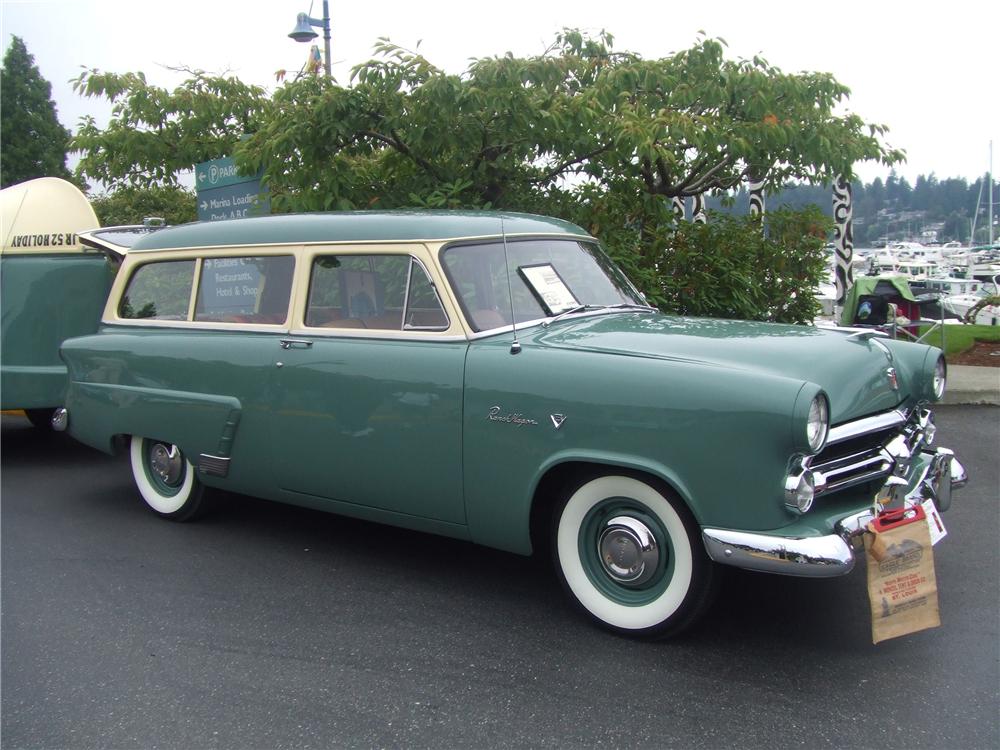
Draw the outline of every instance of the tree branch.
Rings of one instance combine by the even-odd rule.
[[[588,153],[581,155],[574,159],[563,162],[543,175],[535,179],[528,181],[532,184],[539,184],[547,182],[561,174],[570,167],[577,164],[581,164],[611,149],[613,147],[609,144],[600,147]]]

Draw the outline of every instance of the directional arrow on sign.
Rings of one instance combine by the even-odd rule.
[[[206,201],[202,201],[202,202],[200,205],[200,207],[203,211],[206,210],[208,205]]]

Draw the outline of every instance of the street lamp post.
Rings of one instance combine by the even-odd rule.
[[[323,28],[325,48],[324,66],[327,77],[331,77],[331,32],[329,8],[328,0],[323,0],[323,19],[316,19],[311,17],[306,13],[298,13],[296,26],[288,36],[296,41],[306,43],[314,39],[319,35],[310,27],[318,27]]]

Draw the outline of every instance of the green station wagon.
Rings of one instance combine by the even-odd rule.
[[[153,511],[166,519],[189,520],[203,509],[203,489],[216,488],[468,540],[521,554],[549,546],[565,589],[587,614],[616,632],[646,637],[671,635],[692,624],[709,604],[720,565],[815,578],[845,574],[854,566],[855,544],[878,503],[898,505],[932,501],[943,511],[967,476],[950,450],[935,447],[931,405],[945,390],[945,362],[939,349],[877,337],[873,332],[667,316],[650,307],[583,229],[553,218],[484,212],[364,212],[265,217],[167,228],[138,241],[123,260],[97,333],[67,341],[60,350],[71,374],[65,409],[54,420],[76,438],[105,452],[128,451],[138,492]]]

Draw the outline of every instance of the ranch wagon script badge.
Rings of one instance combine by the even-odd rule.
[[[497,405],[490,407],[488,414],[489,421],[494,422],[510,424],[517,426],[539,426],[539,421],[526,417],[520,413],[508,413],[504,414],[501,406]],[[549,416],[555,429],[560,429],[565,421],[566,417],[561,414],[554,414]]]

